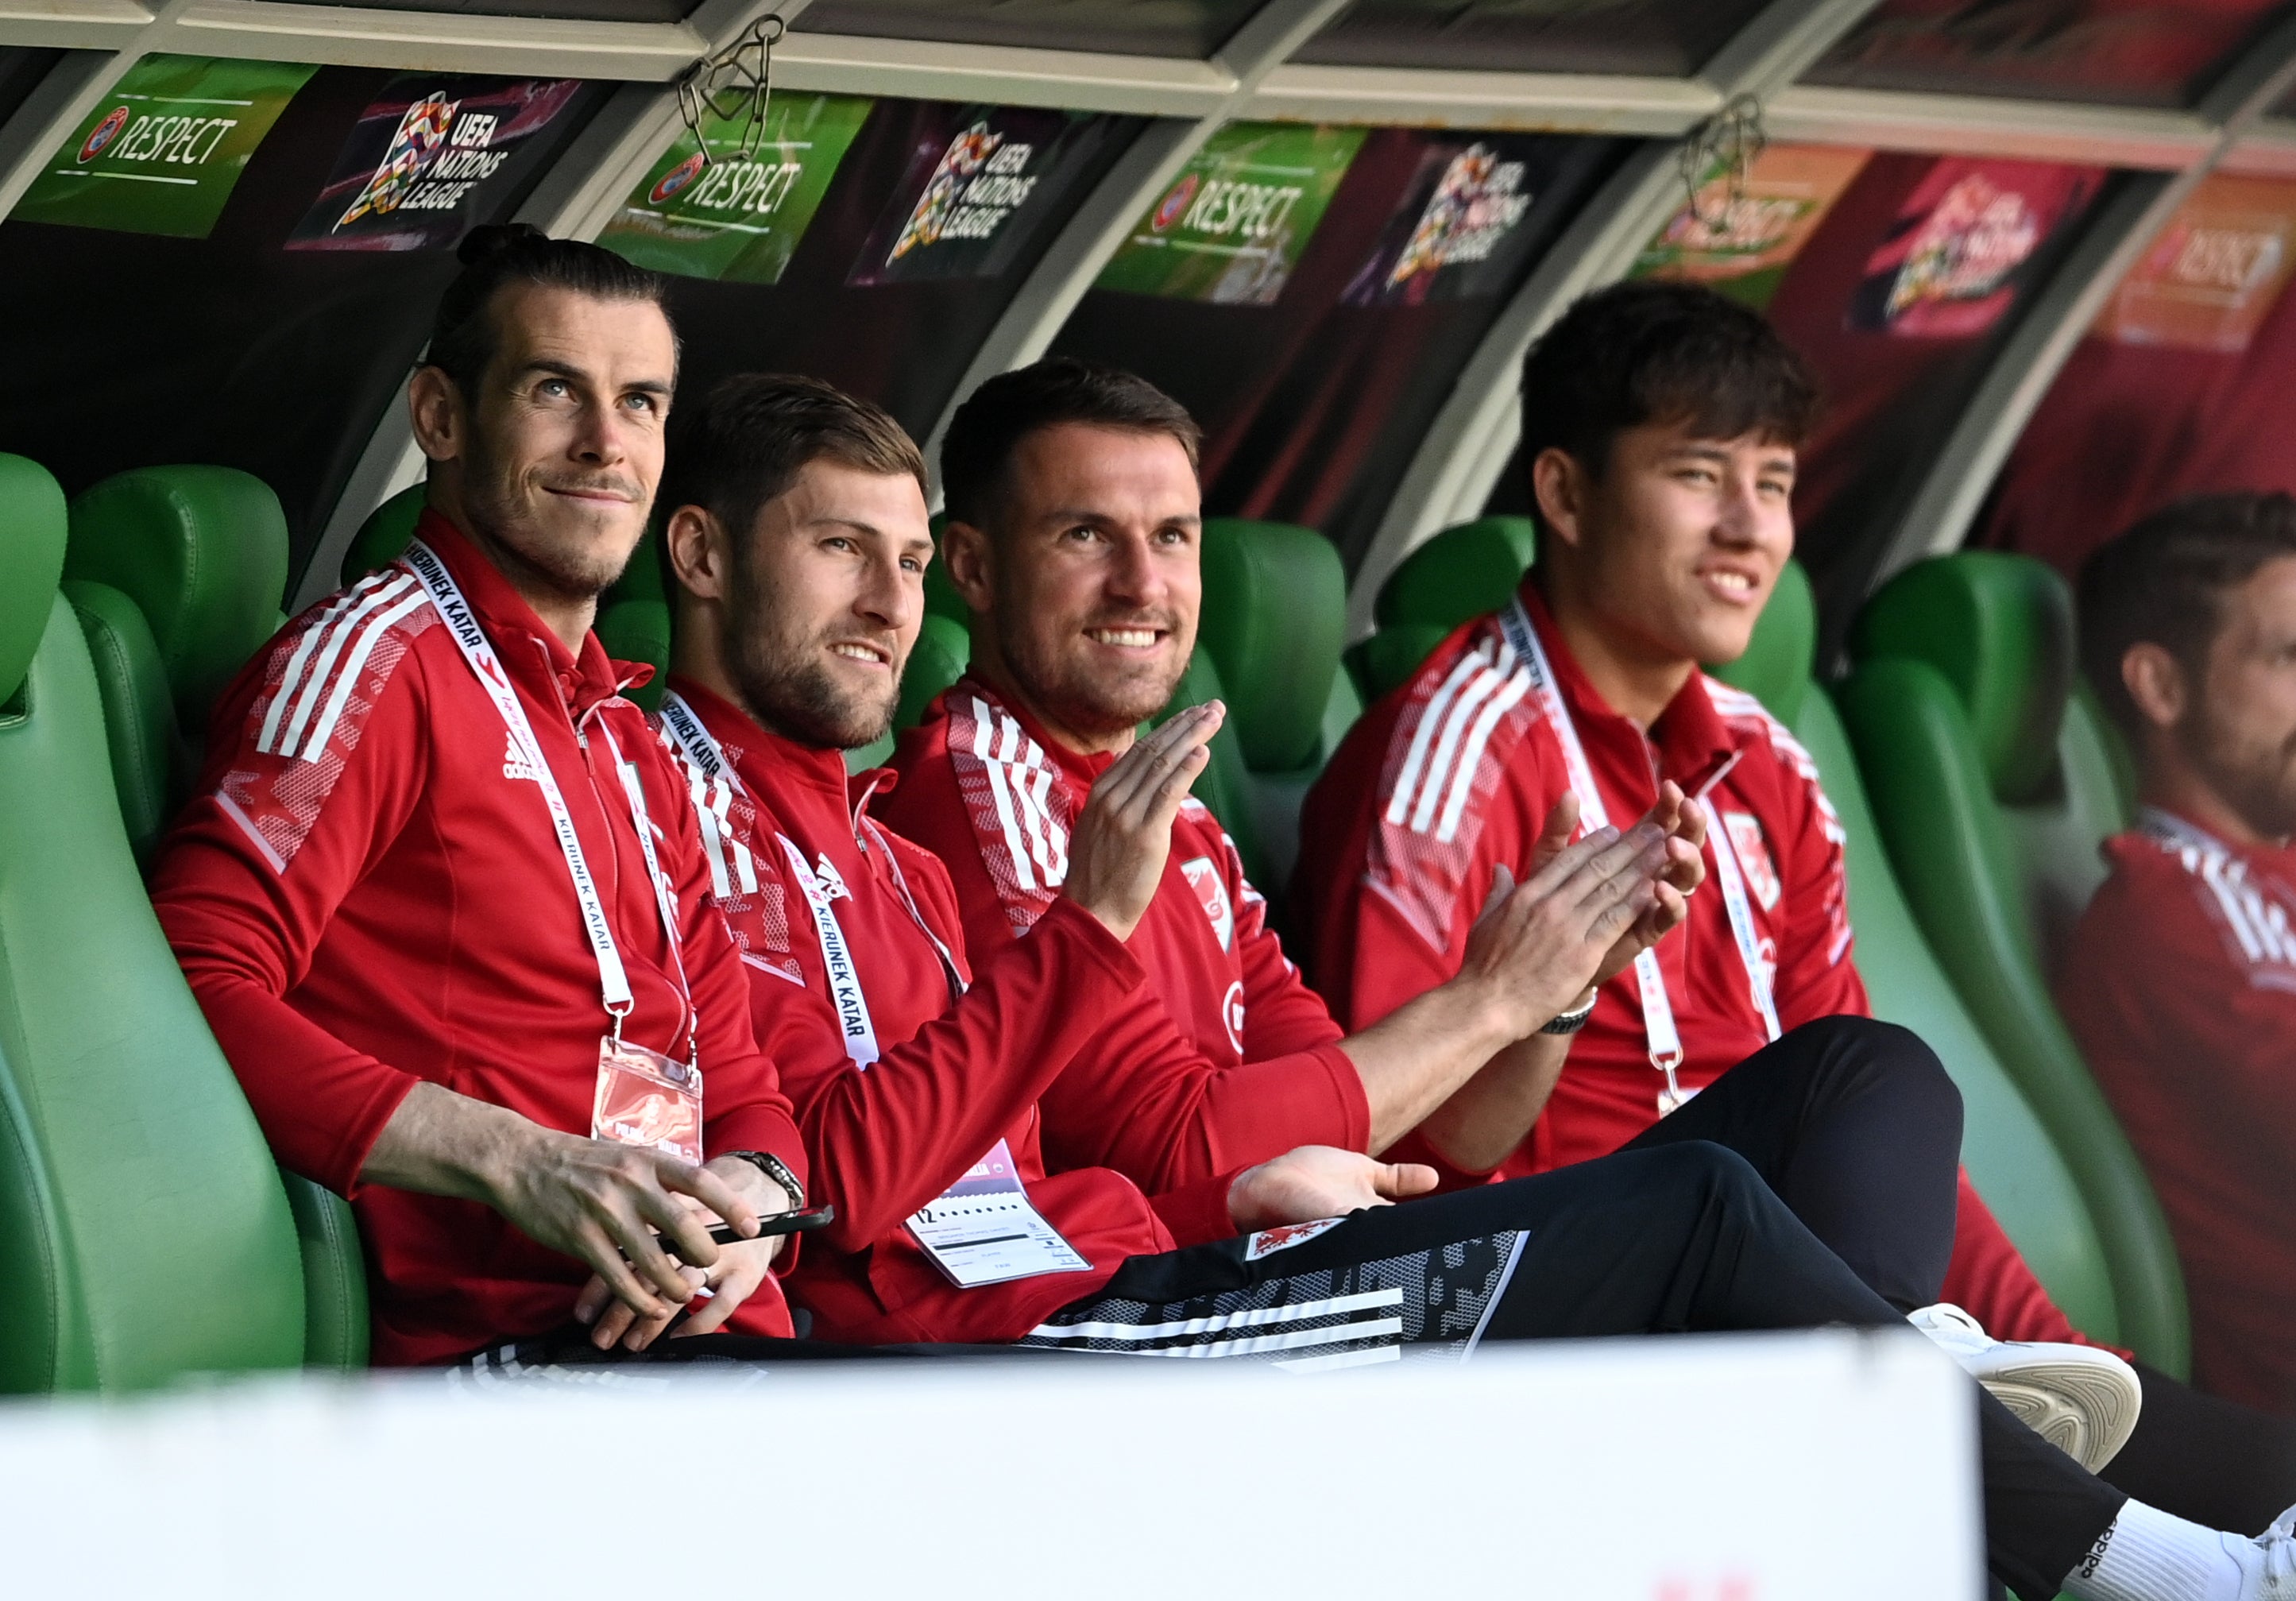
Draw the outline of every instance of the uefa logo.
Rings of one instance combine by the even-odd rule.
[[[127,122],[129,112],[127,106],[119,106],[111,111],[89,134],[77,153],[76,161],[84,164],[99,155],[117,136]]]
[[[706,152],[697,151],[664,175],[649,193],[649,202],[658,204],[667,201],[689,185],[707,163]]]
[[[1192,173],[1185,176],[1168,192],[1152,214],[1150,220],[1152,231],[1160,234],[1168,231],[1185,214],[1200,187],[1200,177]]]

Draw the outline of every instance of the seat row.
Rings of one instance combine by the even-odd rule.
[[[159,933],[135,872],[192,777],[209,702],[277,624],[287,566],[284,521],[260,481],[223,468],[143,469],[96,485],[70,505],[32,463],[0,456],[0,1389],[133,1388],[188,1371],[364,1361],[364,1279],[347,1206],[274,1167]],[[2128,823],[2127,787],[2103,722],[2073,680],[2070,597],[2053,572],[2019,557],[1970,552],[1913,568],[1873,598],[1852,632],[1853,672],[1833,686],[1814,681],[1815,610],[1807,579],[1790,566],[1745,657],[1719,675],[1759,698],[1806,748],[1844,828],[1859,962],[1879,1014],[1919,1030],[1942,1056],[1968,1104],[1965,1159],[1978,1186],[2052,1294],[2080,1327],[2179,1372],[2186,1342],[2180,1283],[2164,1224],[2130,1150],[2047,998],[2047,960],[2102,874],[2095,846]],[[1232,710],[1199,788],[1265,886],[1289,878],[1301,798],[1365,704],[1399,684],[1455,626],[1504,602],[1532,555],[1529,524],[1490,517],[1446,531],[1418,549],[1382,587],[1372,638],[1345,649],[1346,578],[1330,543],[1295,526],[1214,518],[1204,529],[1201,646],[1169,710],[1221,696]],[[644,551],[600,610],[599,634],[613,655],[667,666],[670,622],[656,564]],[[964,670],[970,647],[962,605],[936,570],[900,705],[904,725]],[[420,508],[420,489],[390,500],[364,526],[343,562],[352,579],[402,550]]]

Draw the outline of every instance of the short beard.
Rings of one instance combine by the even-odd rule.
[[[840,689],[812,650],[816,640],[794,638],[767,627],[775,614],[762,582],[738,554],[734,556],[729,606],[726,612],[727,669],[748,709],[763,725],[799,743],[819,749],[854,750],[876,743],[890,730],[897,706],[898,675],[881,704],[871,705],[864,696]]]
[[[500,490],[501,480],[486,441],[474,429],[464,461],[462,500],[474,535],[491,547],[498,563],[506,561],[520,571],[512,577],[524,576],[570,602],[594,601],[619,580],[627,565],[630,552],[616,562],[599,555],[586,546],[568,548],[535,533],[518,521],[515,498]]]
[[[2259,834],[2277,840],[2296,834],[2296,784],[2289,777],[2296,768],[2296,739],[2280,748],[2278,766],[2268,771],[2259,770],[2255,764],[2240,760],[2203,708],[2178,733],[2191,763],[2242,819]]]
[[[1129,677],[1105,682],[1087,677],[1054,653],[1038,653],[1032,640],[1017,627],[1000,627],[999,642],[1004,662],[1015,685],[1039,712],[1058,726],[1092,738],[1105,740],[1134,729],[1165,709],[1187,664],[1185,656],[1168,679],[1160,683],[1143,677]]]

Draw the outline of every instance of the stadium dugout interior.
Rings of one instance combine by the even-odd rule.
[[[1762,308],[1821,374],[1828,406],[1801,458],[1799,555],[1748,658],[1727,670],[1808,746],[1848,831],[1859,960],[1881,1014],[1921,1030],[1963,1087],[1976,1182],[2075,1321],[2176,1371],[2186,1351],[2179,1277],[2157,1207],[2048,999],[2046,964],[2102,836],[2127,819],[2108,733],[2072,680],[2062,575],[2133,515],[2202,488],[2295,488],[2296,332],[2296,5],[2065,0],[2048,26],[2003,26],[1980,0],[488,0],[480,4],[50,0],[0,9],[0,280],[12,311],[0,423],[0,1389],[144,1388],[192,1371],[360,1362],[364,1290],[344,1208],[274,1167],[160,940],[136,878],[196,757],[207,701],[277,622],[403,546],[422,493],[400,391],[468,227],[511,219],[599,242],[670,274],[689,390],[737,370],[807,372],[883,404],[929,447],[980,379],[1053,352],[1135,368],[1188,405],[1205,427],[1202,647],[1175,704],[1223,695],[1234,710],[1200,790],[1271,891],[1289,874],[1300,797],[1352,719],[1464,620],[1503,598],[1533,552],[1513,396],[1523,350],[1578,294],[1631,275],[1697,279]],[[676,84],[778,17],[768,107],[725,93],[689,123]],[[600,612],[613,653],[660,665],[669,641],[656,564],[642,555]],[[967,660],[964,609],[938,579],[900,710],[906,723]]]

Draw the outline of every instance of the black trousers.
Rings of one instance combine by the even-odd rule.
[[[1100,1292],[1064,1309],[1020,1342],[1025,1348],[1250,1359],[1322,1367],[1375,1360],[1414,1346],[1469,1349],[1480,1341],[1900,1324],[1900,1315],[1816,1238],[1744,1159],[1710,1142],[1676,1142],[1502,1185],[1358,1212],[1270,1252],[1242,1237],[1128,1261]],[[1989,1563],[1995,1574],[2028,1601],[2045,1601],[2117,1514],[2126,1497],[2086,1473],[1971,1384],[1979,1416]],[[491,1371],[606,1360],[575,1334],[556,1341],[522,1342],[480,1359]],[[709,1336],[667,1344],[666,1359],[772,1359],[808,1354],[786,1342]]]
[[[1625,1147],[1630,1151],[1698,1139],[1717,1142],[1742,1154],[1819,1239],[1871,1288],[1903,1312],[1933,1302],[1941,1295],[1954,1229],[1962,1112],[1959,1096],[1933,1053],[1910,1030],[1864,1018],[1833,1017],[1803,1025],[1752,1055]],[[2140,1362],[2144,1402],[2135,1433],[2100,1475],[2131,1496],[2207,1526],[2258,1533],[2296,1501],[2296,1424],[2198,1391]]]

